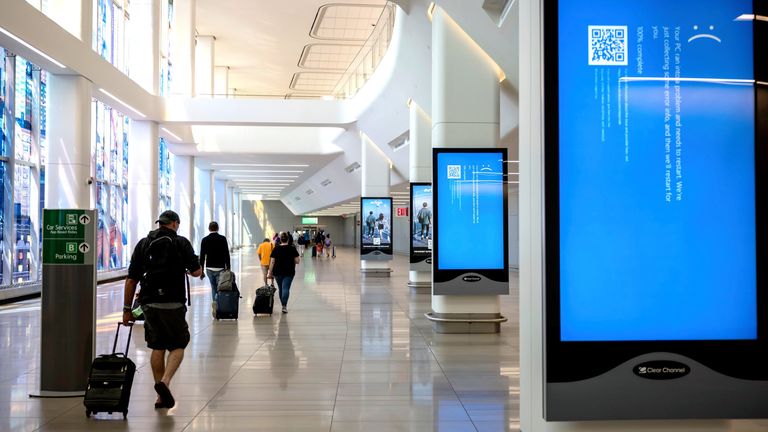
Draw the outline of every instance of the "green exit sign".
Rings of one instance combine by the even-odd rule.
[[[318,224],[318,217],[302,217],[302,224],[314,225]]]

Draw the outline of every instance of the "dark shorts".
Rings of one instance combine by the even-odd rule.
[[[187,323],[185,317],[187,308],[183,306],[175,309],[160,309],[146,306],[144,311],[145,319],[144,327],[145,333],[145,340],[149,348],[155,350],[166,350],[185,349],[190,340],[190,335]]]

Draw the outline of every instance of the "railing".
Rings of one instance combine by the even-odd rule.
[[[383,58],[390,44],[394,28],[395,8],[390,0],[383,9],[373,31],[349,66],[342,75],[332,93],[338,99],[345,99],[352,98],[367,81],[376,69]]]

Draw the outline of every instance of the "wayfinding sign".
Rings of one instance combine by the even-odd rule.
[[[74,210],[54,209],[52,210],[45,210],[43,224],[43,264],[63,264],[86,265],[92,260],[88,259],[94,254],[94,243],[89,239],[93,236],[95,224],[88,210]]]
[[[41,307],[41,348],[40,391],[32,396],[51,397],[71,396],[83,394],[87,381],[90,364],[94,356],[96,277],[96,230],[98,222],[95,210],[77,209],[43,209],[43,265]]]

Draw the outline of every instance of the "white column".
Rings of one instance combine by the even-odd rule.
[[[216,97],[227,97],[229,93],[229,66],[214,66],[214,88],[213,92]]]
[[[151,121],[132,121],[130,130],[129,143],[128,204],[129,213],[128,242],[129,248],[133,248],[141,238],[145,237],[148,232],[157,227],[154,223],[159,215],[159,137],[158,124]]]
[[[496,66],[488,55],[438,6],[433,13],[432,32],[432,147],[496,147],[500,146],[499,109],[500,95],[499,74]],[[432,295],[432,310],[441,316],[456,314],[500,314],[500,298],[496,295],[460,296]]]
[[[193,211],[194,193],[194,189],[195,185],[194,180],[189,177],[194,173],[193,164],[193,157],[173,155],[173,209],[179,214],[181,221],[181,225],[179,229],[179,234],[193,241],[195,220]]]
[[[195,44],[196,0],[174,1],[174,26],[172,44],[172,56],[173,66],[171,86],[171,93],[174,95],[180,95],[191,96],[195,94]]]
[[[129,76],[147,91],[153,94],[159,94],[159,84],[160,32],[161,4],[160,0],[135,0],[130,3],[130,25],[133,30],[130,37],[130,41],[126,41],[130,52]]]
[[[215,37],[208,35],[200,35],[196,37],[195,56],[195,93],[200,96],[211,97],[214,93],[214,70],[215,48]]]
[[[215,185],[216,181],[215,178],[215,170],[209,170],[210,191],[209,189],[210,205],[209,220],[206,222],[215,221],[216,219],[216,212],[217,202],[219,198],[216,196]]]
[[[60,102],[49,104],[49,127],[48,131],[49,153],[47,167],[46,192],[46,207],[53,209],[79,208],[86,209],[92,208],[91,193],[94,186],[88,182],[92,181],[91,158],[91,136],[92,132],[91,99],[91,82],[81,76],[71,75],[49,75],[48,88],[50,100]]]
[[[93,43],[94,17],[94,13],[95,2],[92,0],[48,0],[44,10],[46,15],[67,31],[91,47]]]
[[[410,120],[409,154],[410,168],[409,170],[410,182],[432,182],[432,122],[429,116],[415,101],[411,101],[409,108]],[[409,270],[409,281],[408,285],[415,288],[420,286],[431,287],[432,276],[430,271],[419,271]],[[409,242],[413,240],[409,238]]]
[[[235,200],[235,188],[230,185],[229,184],[228,189],[228,200],[227,223],[227,237],[230,241],[230,245],[234,245],[234,235],[235,231],[234,226],[236,210],[237,206]]]
[[[383,153],[367,135],[361,133],[362,157],[362,196],[365,197],[377,196],[386,197],[390,196],[390,175],[391,169],[390,162]],[[390,261],[377,261],[361,260],[361,269],[390,269]]]

